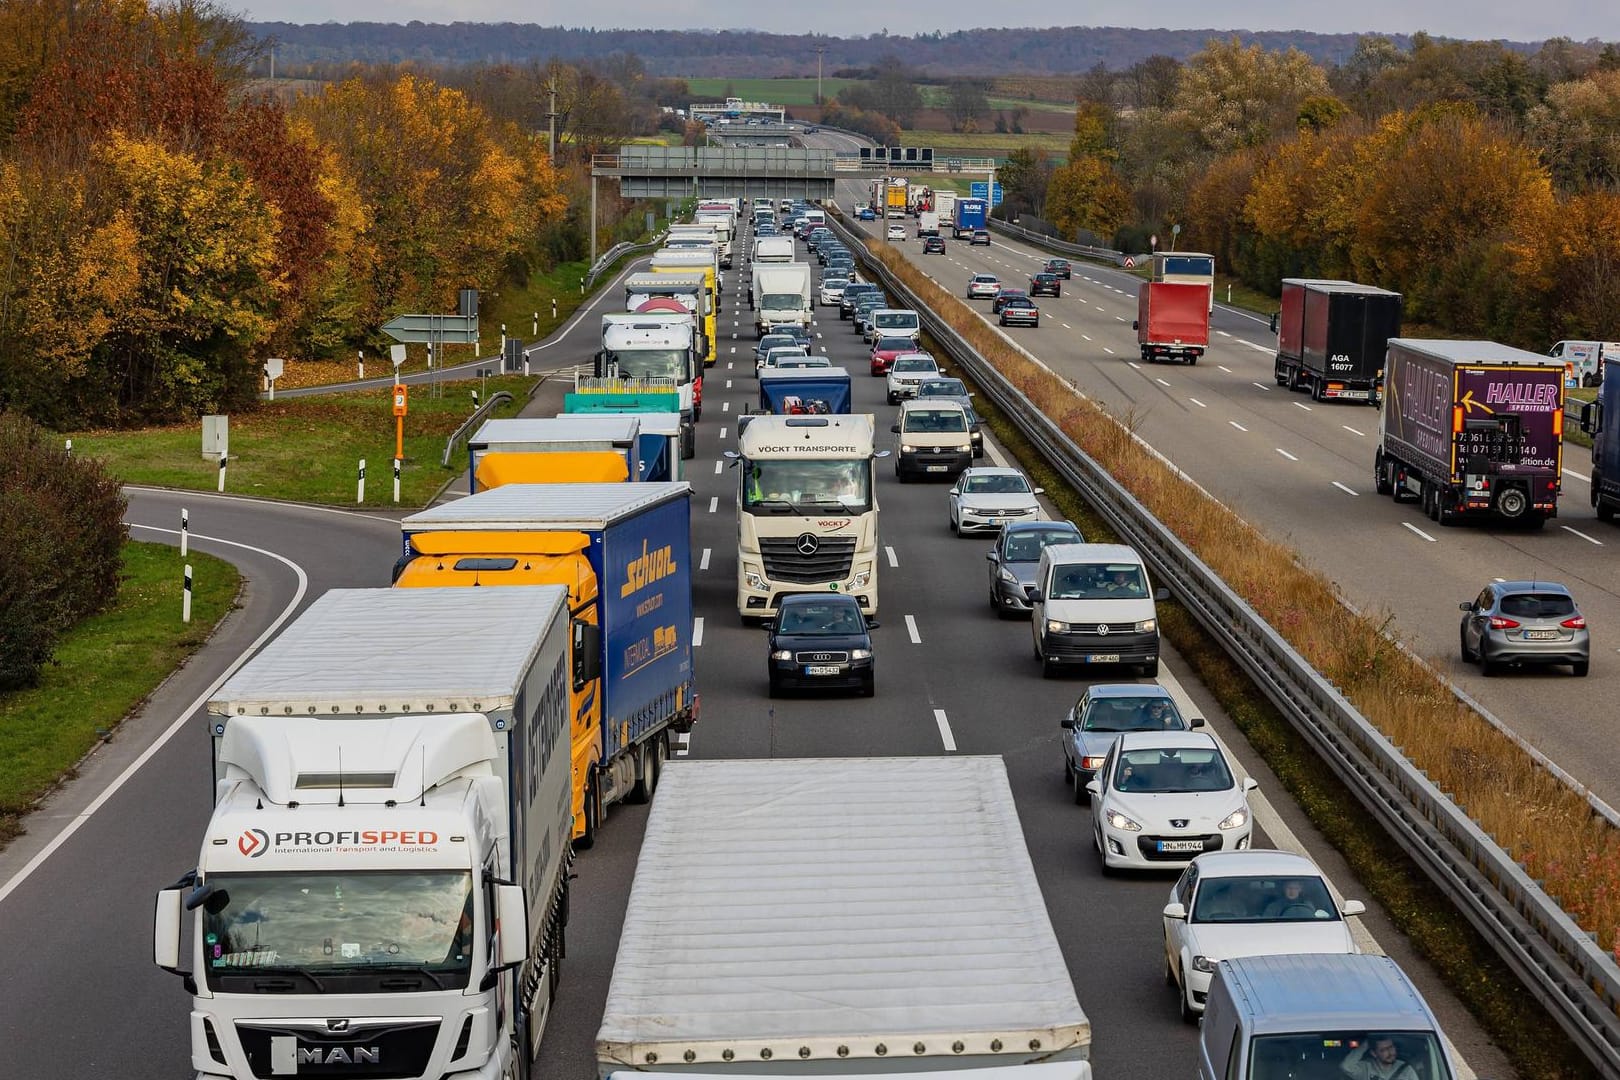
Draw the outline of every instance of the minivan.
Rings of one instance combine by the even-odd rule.
[[[1141,555],[1125,544],[1056,544],[1043,550],[1034,584],[1026,590],[1031,602],[1034,652],[1046,677],[1053,677],[1063,666],[1136,665],[1145,677],[1156,677],[1159,664],[1159,638],[1155,601],[1169,599],[1168,589],[1154,589]]]
[[[903,402],[898,420],[890,429],[899,437],[894,471],[901,482],[922,476],[955,477],[971,464],[973,451],[971,428],[966,410],[957,402],[941,399],[915,399]]]
[[[921,335],[920,318],[916,311],[908,309],[880,309],[873,313],[872,325],[874,329],[874,336],[895,337],[908,336],[916,340]]]
[[[1406,1064],[1420,1080],[1451,1080],[1457,1073],[1435,1016],[1405,974],[1389,957],[1376,955],[1295,954],[1236,958],[1218,961],[1201,1027],[1198,1080],[1225,1080],[1237,1076],[1255,1080],[1284,1080],[1289,1077],[1367,1075],[1376,1063],[1376,1074],[1401,1075],[1397,1062]]]

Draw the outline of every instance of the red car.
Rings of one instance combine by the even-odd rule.
[[[886,376],[896,356],[917,351],[917,343],[912,337],[880,337],[875,340],[870,357],[870,365],[871,375],[875,377]]]

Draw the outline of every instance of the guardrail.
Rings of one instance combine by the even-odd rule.
[[[497,391],[478,407],[448,438],[441,462],[442,467],[448,468],[455,444],[465,437],[475,424],[484,419],[497,405],[514,400],[512,394],[507,391]]]
[[[621,242],[614,245],[597,260],[588,271],[584,280],[585,289],[588,290],[594,286],[596,278],[622,256],[631,252],[641,250],[655,250],[662,242],[668,232],[660,232],[650,242],[638,243]]]
[[[900,302],[918,310],[924,328],[953,360],[961,365],[1040,453],[1125,542],[1136,548],[1204,629],[1218,640],[1273,704],[1294,725],[1369,812],[1486,939],[1594,1066],[1606,1076],[1620,1076],[1620,967],[1514,861],[1184,543],[1070,439],[1044,413],[874,257],[836,218],[833,223],[870,271]]]
[[[1020,238],[1028,242],[1056,253],[1099,260],[1123,267],[1127,259],[1131,259],[1135,265],[1144,265],[1152,259],[1150,254],[1133,254],[1106,248],[1075,244],[991,217],[989,227],[994,231]]]

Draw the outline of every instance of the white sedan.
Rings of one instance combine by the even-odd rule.
[[[1345,918],[1364,913],[1363,902],[1352,900],[1336,903],[1323,875],[1309,858],[1289,852],[1272,850],[1218,851],[1196,857],[1176,883],[1162,914],[1167,981],[1177,989],[1183,1019],[1193,1023],[1203,1011],[1217,961],[1243,956],[1309,953],[1359,953]]]
[[[1014,468],[996,467],[970,467],[963,472],[949,493],[949,526],[957,536],[980,531],[998,532],[1003,525],[1016,521],[1037,521],[1043,519],[1038,497],[1045,489],[1032,486],[1023,473]]]
[[[1201,732],[1122,733],[1109,752],[1096,778],[1086,786],[1091,798],[1093,840],[1105,873],[1118,868],[1163,869],[1183,867],[1204,852],[1247,849],[1253,834],[1252,814],[1245,796],[1258,785],[1251,778],[1238,779],[1212,735]]]
[[[887,239],[890,241],[902,241],[906,239],[906,229],[901,225],[890,225],[887,229]]]

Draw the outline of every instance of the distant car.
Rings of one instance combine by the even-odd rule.
[[[897,354],[888,365],[886,375],[887,404],[896,405],[903,400],[917,397],[920,384],[925,381],[937,378],[941,372],[935,359],[929,353],[916,351],[914,342],[908,350]],[[876,362],[874,358],[874,374],[876,374]]]
[[[761,365],[771,349],[800,344],[793,335],[780,332],[774,332],[765,335],[759,339],[754,349],[754,356],[757,366]]]
[[[1000,292],[1002,287],[998,278],[991,274],[979,273],[972,276],[968,281],[966,294],[969,299],[980,298],[995,298]]]
[[[1015,298],[1027,299],[1028,295],[1025,290],[1011,287],[1003,287],[995,295],[992,302],[991,313],[999,315],[1006,303]]]
[[[1567,586],[1544,581],[1507,581],[1489,583],[1474,600],[1461,603],[1460,649],[1464,662],[1478,662],[1483,675],[1492,675],[1503,665],[1569,664],[1575,677],[1589,674],[1590,640],[1587,624]]]
[[[924,239],[922,250],[924,254],[934,253],[941,254],[946,254],[946,246],[944,238],[939,236],[931,236]]]
[[[919,383],[916,397],[921,398],[937,398],[955,402],[963,407],[969,419],[974,459],[984,458],[983,429],[983,420],[976,412],[972,403],[972,395],[959,378],[933,378]]]
[[[870,358],[870,370],[874,377],[887,376],[896,359],[905,354],[927,355],[918,353],[916,341],[907,335],[893,337],[879,337],[874,340]],[[897,404],[891,393],[889,404]],[[931,373],[939,374],[937,364]]]
[[[1012,614],[1029,614],[1031,607],[1026,590],[1035,585],[1042,550],[1049,546],[1085,542],[1079,528],[1069,521],[1019,522],[1006,524],[987,558],[989,565],[989,600],[992,610],[1002,617]]]
[[[1194,1022],[1203,1010],[1217,962],[1244,956],[1291,954],[1354,954],[1360,951],[1345,919],[1365,913],[1365,905],[1356,899],[1337,903],[1322,873],[1310,859],[1290,852],[1261,849],[1239,852],[1223,851],[1197,856],[1174,884],[1162,916],[1167,981],[1178,991],[1183,1020]]]
[[[861,221],[872,221],[876,219],[875,211],[870,207],[862,207],[856,214],[857,219]]]
[[[1002,306],[999,317],[999,325],[1006,326],[1016,323],[1021,325],[1038,326],[1040,313],[1033,301],[1026,297],[1008,299]]]
[[[877,285],[865,282],[851,282],[845,289],[840,302],[840,320],[851,318],[853,310],[861,296],[867,294],[881,295],[881,291]]]
[[[1038,520],[1043,516],[1038,497],[1045,489],[1033,486],[1020,470],[1002,467],[970,467],[961,474],[948,495],[949,528],[958,536],[981,531],[994,532],[1013,521]]]
[[[809,368],[827,368],[832,366],[831,360],[827,356],[805,355],[798,356],[780,356],[770,366],[772,370],[779,370]]]
[[[1048,259],[1045,264],[1044,271],[1064,280],[1070,280],[1072,276],[1072,267],[1068,260],[1060,258]]]
[[[1185,731],[1204,726],[1200,717],[1184,718],[1167,689],[1156,684],[1095,684],[1088,689],[1061,722],[1065,783],[1072,791],[1075,803],[1084,805],[1088,800],[1086,786],[1090,783],[1119,734],[1130,731]]]
[[[991,246],[991,241],[990,233],[984,229],[976,229],[971,233],[970,246]]]
[[[833,276],[829,275],[822,278],[819,290],[819,305],[824,306],[839,306],[843,291],[848,283],[848,279],[842,276]]]
[[[1043,271],[1032,275],[1029,279],[1028,294],[1032,296],[1045,294],[1060,298],[1062,289],[1061,280],[1058,276],[1052,273]]]
[[[886,237],[890,242],[899,241],[904,241],[906,238],[906,229],[901,225],[891,225],[887,228]]]
[[[1213,736],[1200,732],[1120,733],[1089,787],[1094,844],[1105,874],[1117,868],[1162,869],[1185,866],[1194,858],[1209,851],[1246,850],[1253,836],[1253,817],[1246,795],[1258,786],[1252,778],[1239,779]]]
[[[868,621],[855,598],[846,594],[817,592],[790,594],[780,599],[776,617],[763,625],[769,633],[768,656],[769,694],[775,698],[785,689],[852,689],[869,698],[875,694],[875,670],[870,630],[878,626],[875,620]]]
[[[776,347],[769,350],[757,365],[757,370],[775,369],[783,359],[794,357],[806,357],[810,355],[807,347],[797,344]]]

